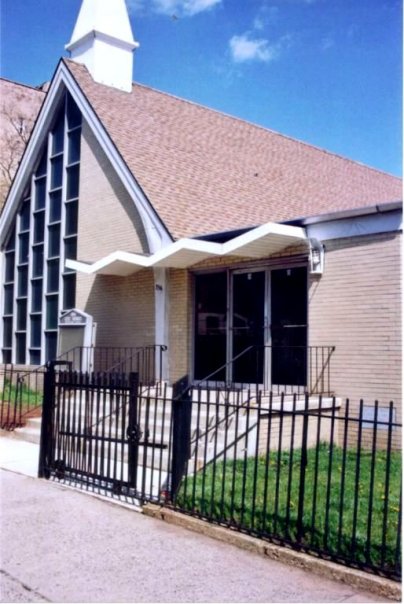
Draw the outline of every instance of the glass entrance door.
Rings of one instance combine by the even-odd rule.
[[[227,358],[227,271],[208,274],[195,275],[195,326],[194,349],[194,378],[201,381],[214,373],[211,380],[218,381],[224,381],[226,377],[226,371],[225,366]]]
[[[194,379],[243,384],[262,384],[269,389],[271,385],[304,386],[307,380],[307,267],[296,267],[283,269],[238,270],[231,273],[227,271],[195,275],[194,375]]]
[[[232,295],[231,332],[230,336],[231,342],[231,358],[239,357],[232,365],[232,375],[228,377],[232,382],[241,383],[259,384],[263,383],[264,367],[264,355],[265,294],[266,272],[262,270],[260,271],[234,273],[232,279]]]
[[[281,385],[294,385],[305,386],[307,381],[307,270],[305,266],[304,267],[271,270],[271,328],[272,360],[271,374],[272,384]]]

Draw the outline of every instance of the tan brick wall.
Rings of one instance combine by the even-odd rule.
[[[306,245],[297,244],[288,247],[281,251],[266,258],[253,259],[240,256],[213,257],[202,261],[192,266],[192,270],[201,270],[210,268],[227,267],[250,267],[261,266],[266,263],[268,265],[269,263],[278,259],[304,254],[308,256],[308,249]]]
[[[81,146],[80,194],[78,232],[78,260],[95,261],[109,253],[120,250],[143,253],[148,251],[146,238],[142,224],[134,204],[117,177],[110,163],[94,138],[87,125],[83,124]],[[152,270],[143,270],[127,278],[105,275],[91,276],[77,274],[76,306],[93,316],[97,324],[96,344],[100,346],[140,346],[154,343],[154,279]]]
[[[270,417],[266,416],[260,421],[258,450],[261,454],[265,454],[268,449],[272,451],[276,450],[289,451],[292,449],[301,449],[303,442],[303,415],[291,415],[285,414],[282,416],[274,412]],[[331,412],[322,411],[320,419],[312,413],[309,417],[307,427],[307,438],[306,443],[309,448],[316,446],[317,442],[322,443],[329,443],[333,441],[334,445],[340,445],[340,432],[338,428],[339,409],[335,413],[333,438],[331,439],[333,421],[331,417]]]
[[[142,253],[148,251],[146,238],[143,226],[133,201],[124,188],[103,151],[101,149],[87,125],[83,124],[81,144],[80,190],[79,216],[78,260],[93,262],[108,254],[117,250]]]
[[[77,298],[77,307],[92,315],[97,324],[97,332],[96,343],[100,346],[141,346],[154,344],[154,279],[152,270],[142,270],[132,276],[124,278],[106,275],[99,275],[94,278],[83,275],[78,275]]]
[[[395,424],[401,424],[401,402],[393,408],[392,421],[391,429],[388,425],[390,414],[389,405],[385,404],[379,405],[378,418],[379,422],[376,427],[373,421],[365,421],[369,418],[365,415],[366,400],[364,403],[363,420],[361,426],[361,432],[359,432],[360,421],[357,421],[360,414],[360,405],[358,401],[350,400],[349,403],[345,400],[341,400],[341,406],[339,416],[341,420],[337,423],[340,445],[344,446],[345,442],[349,448],[372,450],[374,446],[377,449],[386,449],[390,446],[394,449],[401,449],[402,441],[401,435],[402,435],[401,427]]]
[[[401,291],[400,266],[401,236],[397,234],[382,234],[343,239],[326,242],[325,269],[322,277],[311,277],[309,292],[309,340],[312,345],[336,345],[336,350],[332,358],[332,388],[339,397],[348,397],[357,403],[362,397],[366,404],[372,404],[377,399],[383,404],[392,400],[401,407]]]
[[[184,269],[170,269],[169,274],[169,343],[168,347],[169,361],[169,376],[170,382],[174,382],[185,375],[190,373],[191,369],[191,349],[192,342],[191,338],[192,308],[191,276],[188,270]]]

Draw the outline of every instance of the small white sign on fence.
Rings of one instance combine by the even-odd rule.
[[[378,407],[376,416],[376,408],[373,406],[367,406],[363,406],[362,424],[362,428],[367,429],[373,429],[375,420],[377,423],[377,430],[387,430],[389,422],[390,415],[390,411],[388,407]],[[395,409],[393,409],[392,418],[392,422],[395,423]]]

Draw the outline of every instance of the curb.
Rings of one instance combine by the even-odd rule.
[[[143,507],[143,513],[148,516],[157,519],[182,527],[257,554],[318,575],[350,585],[362,591],[367,591],[379,596],[395,601],[401,601],[401,584],[388,579],[367,573],[363,571],[347,567],[300,552],[295,551],[283,546],[278,546],[227,528],[212,524],[202,520],[153,504],[148,504]]]

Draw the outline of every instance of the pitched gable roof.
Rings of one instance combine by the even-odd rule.
[[[401,199],[401,179],[260,127],[135,83],[130,94],[121,92],[94,82],[85,67],[68,60],[66,64],[115,144],[129,168],[172,235],[177,238],[256,225],[269,221],[283,221],[340,210],[357,208]]]

